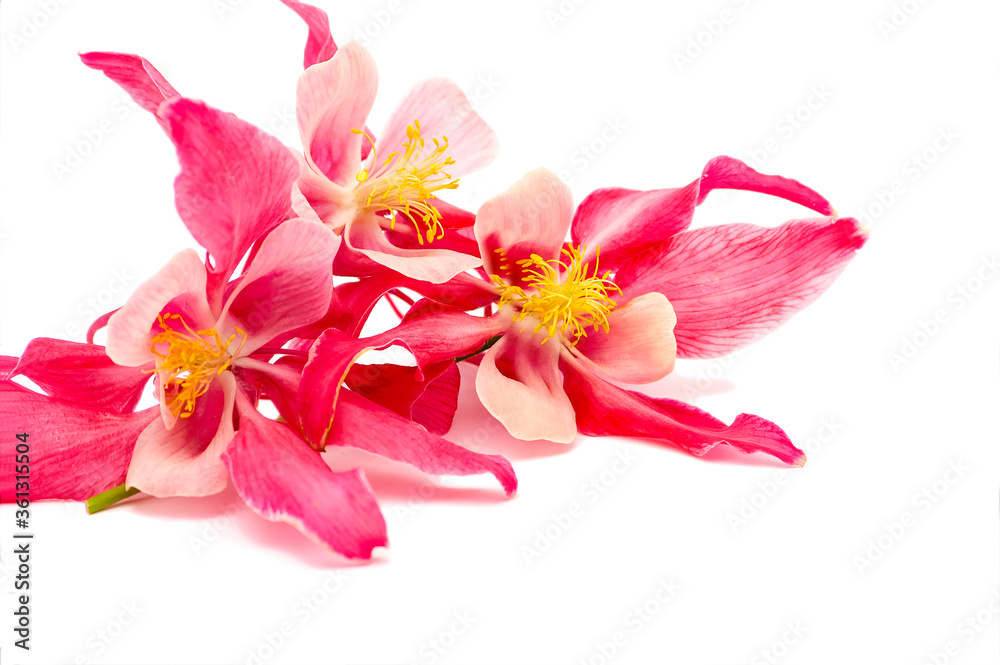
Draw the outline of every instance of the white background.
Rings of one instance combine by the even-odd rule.
[[[476,402],[467,371],[459,418],[449,439],[512,457],[521,491],[509,502],[488,478],[434,480],[372,459],[333,459],[335,465],[365,464],[388,520],[391,544],[370,566],[347,567],[287,526],[268,523],[243,508],[232,491],[211,499],[146,500],[90,517],[78,503],[34,506],[33,650],[13,649],[11,580],[4,574],[0,648],[4,663],[246,663],[253,652],[269,663],[523,662],[606,663],[996,663],[998,635],[998,358],[1000,226],[996,211],[998,120],[996,28],[1000,6],[970,0],[894,3],[890,0],[807,3],[790,0],[685,3],[594,0],[579,4],[514,0],[502,3],[368,0],[324,3],[340,44],[362,29],[380,67],[381,87],[371,125],[376,131],[408,88],[424,76],[448,75],[465,88],[501,138],[501,157],[488,171],[464,181],[453,200],[473,208],[540,165],[568,175],[577,201],[597,186],[683,186],[716,154],[729,154],[818,188],[846,216],[868,211],[872,239],[829,292],[779,331],[731,359],[679,362],[675,374],[649,390],[688,399],[728,421],[744,410],[777,421],[811,457],[805,469],[785,471],[765,461],[720,454],[706,461],[641,441],[581,439],[571,446],[513,443]],[[258,123],[295,147],[294,94],[306,32],[298,18],[276,1],[5,0],[0,11],[0,308],[0,353],[18,355],[32,336],[80,339],[93,314],[118,306],[139,283],[191,240],[173,209],[176,155],[156,124],[111,82],[78,62],[77,51],[118,50],[147,56],[178,90]],[[773,225],[807,212],[759,195],[714,193],[696,215],[696,225],[737,221]],[[0,511],[3,560],[9,566],[13,511]],[[561,528],[556,522],[575,502],[580,516]],[[59,177],[71,151],[88,153]]]

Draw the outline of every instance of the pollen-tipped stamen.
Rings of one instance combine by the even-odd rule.
[[[421,135],[420,121],[415,119],[413,124],[406,127],[407,141],[402,144],[402,151],[394,151],[379,164],[374,142],[364,130],[355,129],[351,131],[367,138],[372,148],[372,165],[379,165],[373,173],[364,168],[356,175],[355,201],[366,210],[388,212],[390,228],[394,228],[397,214],[405,214],[414,226],[418,241],[422,245],[443,237],[442,215],[430,200],[436,198],[435,191],[458,188],[459,181],[443,169],[455,163],[454,157],[444,155],[449,146],[447,136],[431,139],[435,147],[424,156],[425,140]],[[425,228],[421,229],[421,221]]]

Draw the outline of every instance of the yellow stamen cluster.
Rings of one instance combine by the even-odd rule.
[[[228,368],[234,355],[239,355],[248,335],[237,327],[235,333],[224,341],[215,329],[194,331],[190,328],[181,315],[158,316],[158,324],[162,331],[151,339],[151,352],[160,359],[156,366],[156,371],[169,373],[160,388],[167,404],[174,416],[185,418],[193,413],[197,398],[205,394],[215,377]],[[238,348],[232,353],[227,349],[239,334],[242,338]],[[180,322],[186,332],[177,329],[168,324],[165,319],[173,319]],[[163,344],[169,345],[165,354],[157,347]]]
[[[402,152],[394,151],[385,158],[374,172],[364,169],[357,174],[355,201],[367,210],[388,211],[390,220],[390,228],[394,228],[396,215],[402,213],[413,223],[420,244],[430,243],[444,235],[440,211],[430,201],[438,190],[457,188],[459,181],[443,170],[455,162],[452,156],[444,156],[449,144],[446,135],[440,140],[433,138],[433,149],[424,155],[425,140],[421,135],[419,120],[414,120],[414,124],[407,126],[407,141],[402,144]],[[354,133],[363,134],[372,145],[372,164],[379,164],[373,140],[367,133],[358,129],[352,129]],[[422,232],[418,219],[427,227]]]
[[[582,263],[587,247],[577,248],[572,245],[562,250],[565,260],[545,260],[535,254],[516,262],[522,270],[522,281],[535,290],[527,294],[522,287],[509,284],[496,274],[490,276],[500,297],[499,307],[510,304],[519,309],[512,319],[519,322],[530,316],[537,320],[536,333],[544,329],[547,334],[542,344],[560,331],[568,333],[570,345],[575,346],[581,337],[587,336],[586,329],[609,331],[608,316],[617,304],[609,296],[620,289],[609,278],[610,270],[599,276],[599,258],[595,258],[595,263],[592,272],[588,263]],[[502,261],[508,261],[504,249],[496,249]],[[500,266],[501,270],[509,273],[511,267],[509,262]]]

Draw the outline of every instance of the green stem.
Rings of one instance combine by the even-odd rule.
[[[457,363],[475,356],[490,349],[501,337],[503,335],[497,335],[488,339],[481,348],[469,354],[456,358],[455,361]]]
[[[86,504],[88,513],[92,514],[105,509],[123,500],[140,492],[136,487],[126,489],[125,483],[87,499]]]

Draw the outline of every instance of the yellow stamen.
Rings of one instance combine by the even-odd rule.
[[[554,260],[546,261],[536,254],[516,262],[522,269],[522,280],[535,290],[527,294],[522,287],[509,284],[496,274],[490,276],[500,297],[499,307],[510,304],[520,309],[512,319],[519,322],[530,316],[539,321],[534,332],[547,331],[543,343],[560,331],[570,333],[570,346],[575,346],[581,337],[587,336],[586,329],[609,331],[608,316],[616,305],[609,294],[621,291],[609,278],[610,270],[599,276],[599,247],[592,272],[588,263],[583,263],[586,247],[576,248],[571,245],[561,251],[566,261]],[[501,258],[500,269],[508,273],[511,268],[504,249],[496,249]]]
[[[449,145],[447,136],[431,139],[435,147],[424,156],[425,139],[421,135],[419,120],[414,120],[414,124],[407,126],[407,141],[402,144],[402,152],[395,151],[385,158],[372,174],[365,168],[356,175],[358,185],[355,189],[355,201],[365,209],[371,211],[385,211],[389,213],[390,228],[394,228],[397,213],[406,215],[413,224],[420,244],[430,243],[444,235],[440,211],[430,201],[438,190],[457,188],[459,181],[446,172],[445,168],[455,163],[454,157],[444,155]],[[352,128],[352,132],[364,135],[372,145],[372,164],[379,164],[374,142],[368,134],[362,130]],[[426,228],[422,233],[418,218]]]
[[[236,332],[224,341],[215,329],[195,331],[189,327],[180,314],[170,314],[166,316],[158,316],[158,324],[162,331],[151,339],[151,352],[160,359],[155,371],[169,373],[160,387],[167,404],[174,416],[185,418],[193,413],[197,398],[205,394],[214,379],[229,367],[233,357],[239,354],[247,338],[247,333],[236,327]],[[228,348],[238,334],[243,338],[235,352],[230,353]],[[165,319],[173,319],[180,322],[186,332],[180,331],[169,325]],[[161,352],[157,347],[162,344],[169,345],[166,353]]]

